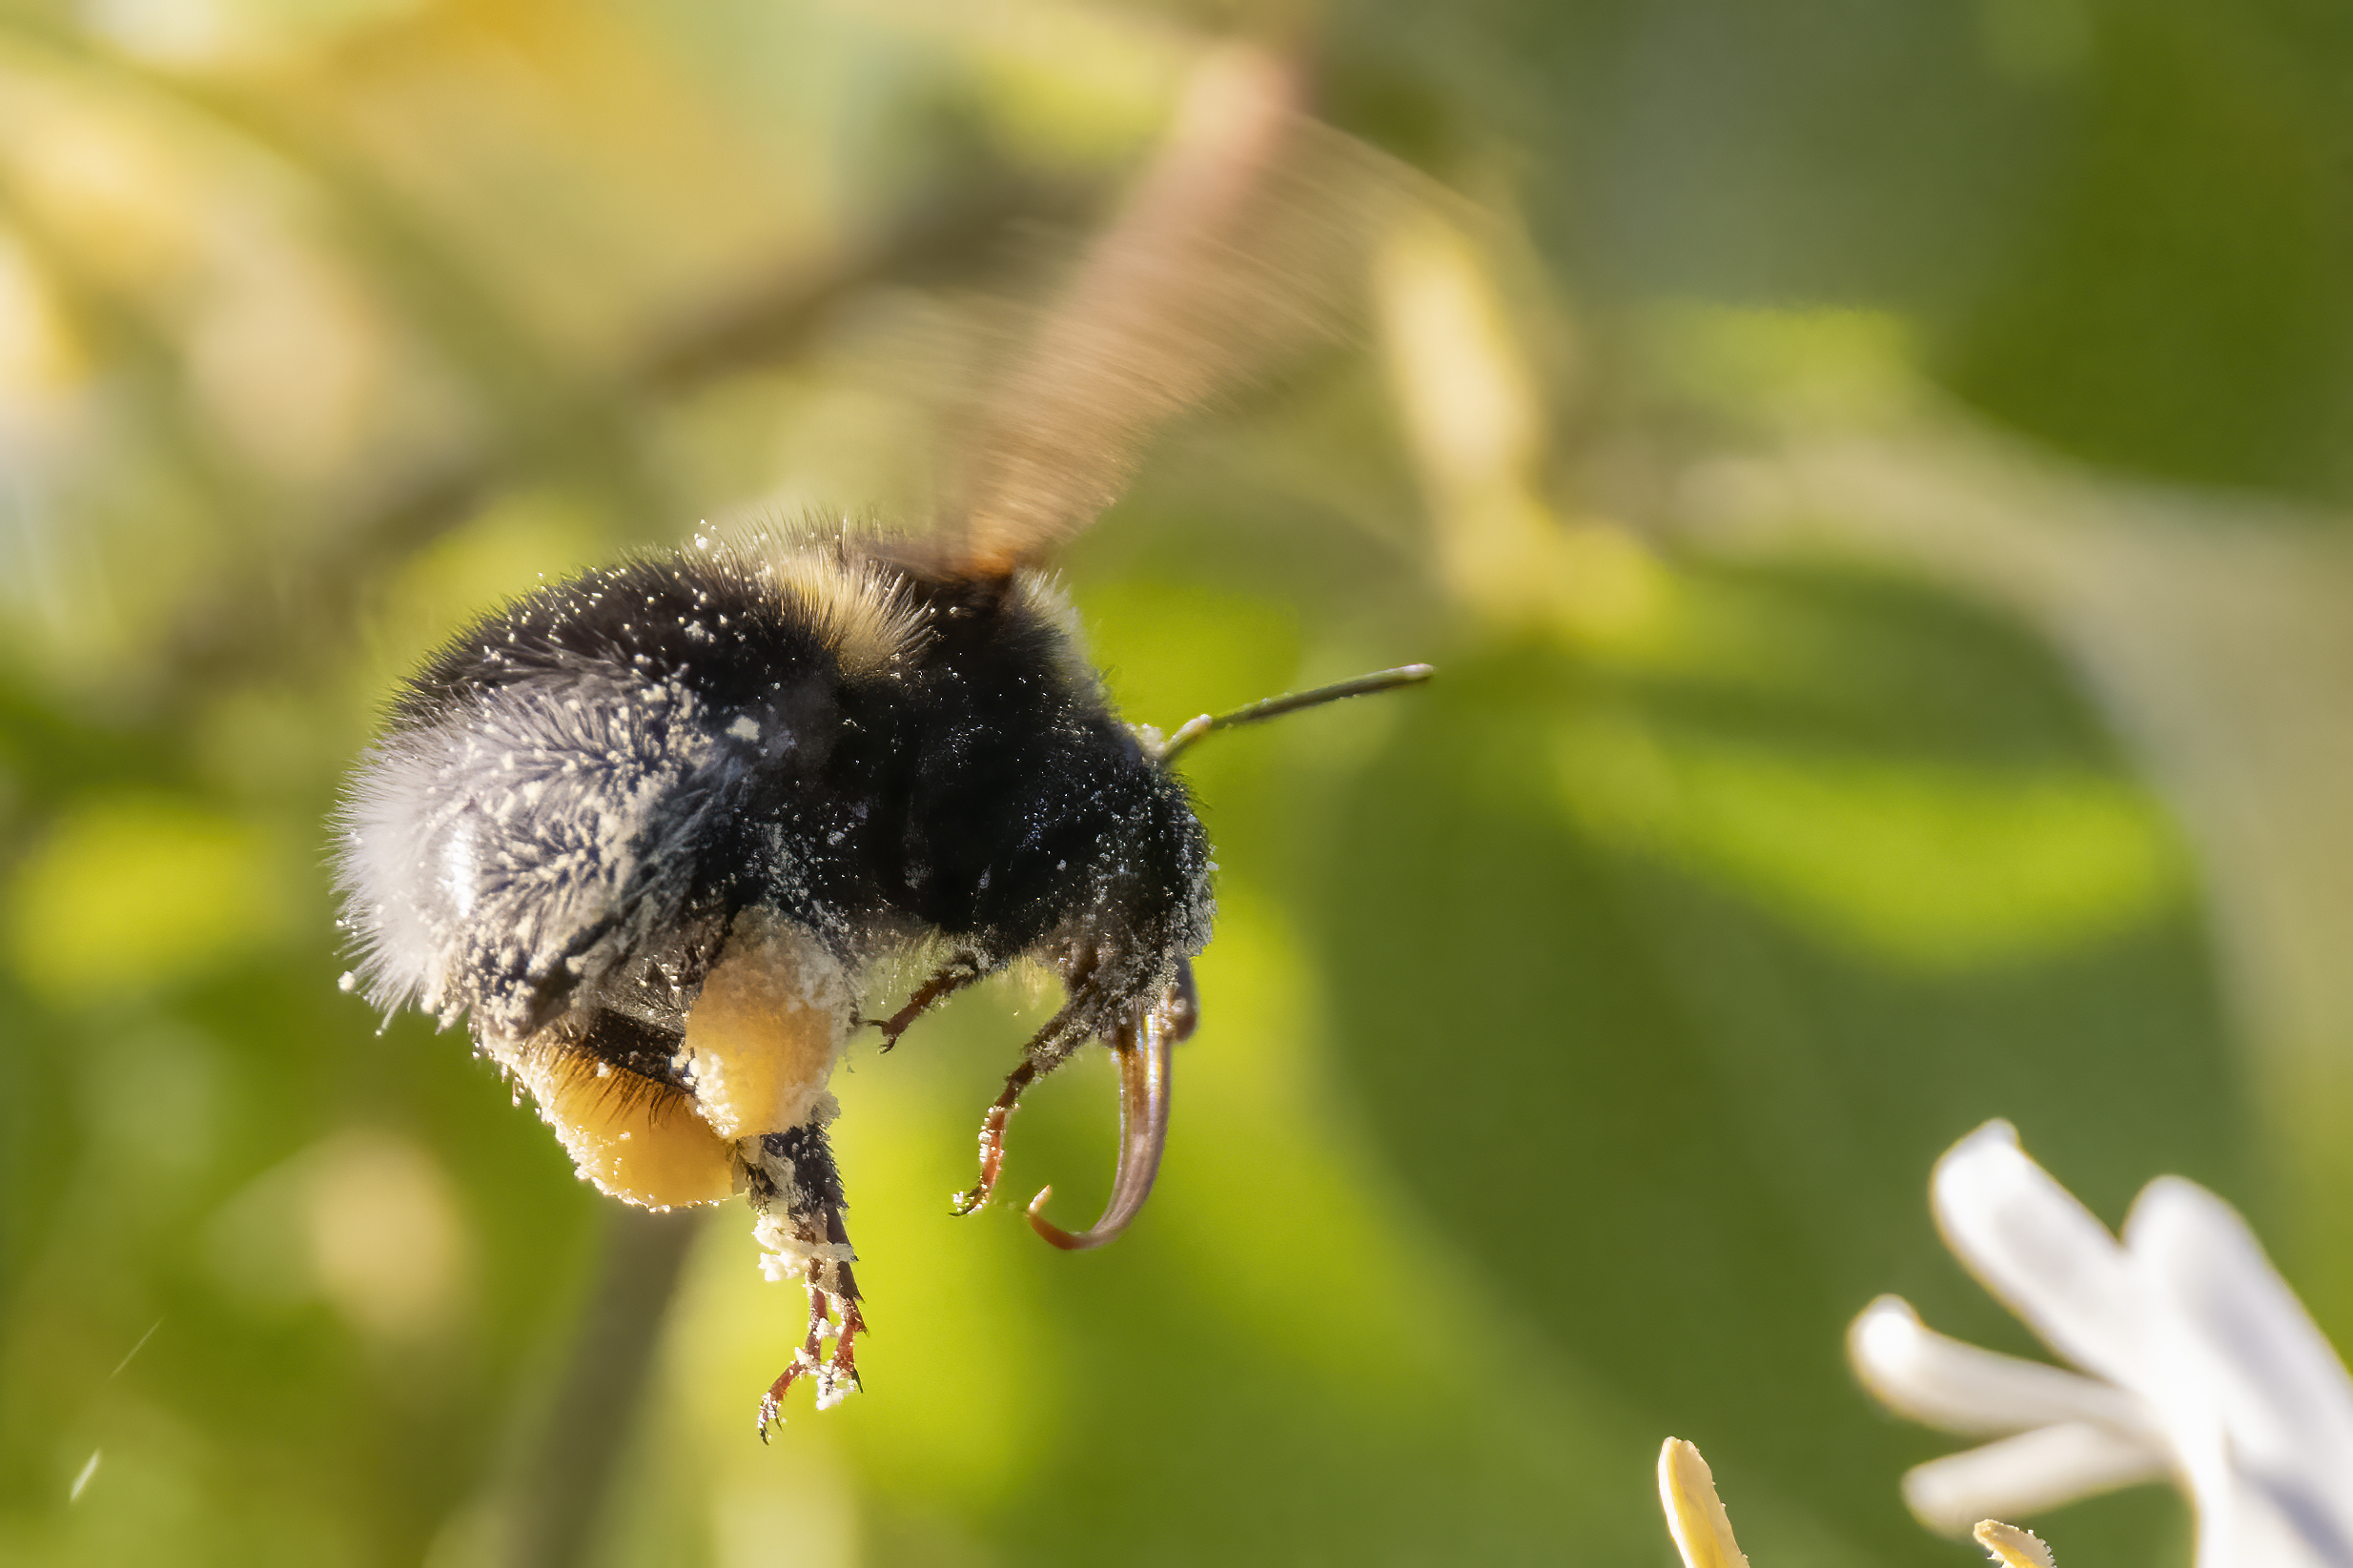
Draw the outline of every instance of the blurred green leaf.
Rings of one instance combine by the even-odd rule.
[[[1065,569],[1125,716],[1162,726],[1314,681],[1430,658],[1437,682],[1218,740],[1185,763],[1223,868],[1199,1033],[1176,1061],[1176,1123],[1159,1192],[1118,1248],[1073,1258],[1037,1245],[1011,1203],[954,1221],[977,1121],[1043,1002],[1011,982],[930,1017],[891,1056],[853,1055],[838,1133],[873,1325],[860,1397],[756,1444],[749,1408],[801,1334],[795,1294],[760,1282],[740,1212],[711,1217],[663,1333],[651,1398],[590,1532],[600,1563],[1667,1562],[1648,1464],[1669,1430],[1707,1448],[1759,1562],[1959,1562],[1902,1515],[1896,1476],[1944,1445],[1874,1411],[1839,1361],[1847,1317],[1889,1289],[1972,1339],[2032,1349],[1937,1248],[1923,1199],[1932,1159],[1979,1118],[2003,1113],[2109,1219],[2148,1176],[2178,1170],[2310,1230],[2312,1192],[2278,1179],[2279,1084],[2224,1008],[2218,907],[2150,777],[2044,637],[1951,590],[1710,532],[1708,496],[1761,448],[1916,422],[1970,433],[1961,403],[2090,465],[2078,481],[2137,526],[2145,476],[2345,495],[2347,24],[2323,7],[2087,0],[1351,2],[1301,39],[1325,107],[1497,207],[1456,259],[1492,302],[1526,444],[1514,516],[1570,540],[1515,620],[1446,584],[1416,429],[1370,356],[1340,348],[1177,431]],[[1115,194],[1164,117],[1215,7],[498,4],[20,5],[0,31],[0,1561],[501,1563],[534,1444],[583,1332],[611,1214],[465,1040],[343,995],[321,854],[336,776],[415,659],[507,595],[712,519],[929,508],[942,412]],[[1081,1061],[1024,1107],[1006,1185],[1080,1213],[1107,1186],[1113,1111],[1104,1065]],[[2142,1490],[2062,1516],[2070,1555],[2161,1563],[2187,1553],[2179,1505]]]
[[[168,797],[151,796],[91,801],[53,825],[18,870],[9,892],[9,948],[11,961],[26,983],[61,1006],[104,1006],[115,997],[172,984],[252,952],[285,933],[294,906],[285,867],[268,836],[252,825]]]
[[[2245,1191],[2249,1120],[2179,854],[2058,668],[2003,622],[1902,581],[1758,568],[1700,575],[1678,609],[1723,640],[1717,675],[1662,683],[1647,672],[1527,646],[1453,662],[1361,783],[1302,900],[1315,911],[1341,1059],[1424,1223],[1464,1251],[1542,1342],[1655,1433],[1700,1434],[1719,1469],[1783,1499],[1743,1540],[1760,1561],[1819,1549],[1875,1562],[1939,1558],[1896,1501],[1899,1472],[1937,1447],[1872,1415],[1840,1362],[1842,1325],[1878,1291],[1898,1289],[1978,1333],[2019,1337],[1943,1256],[1925,1216],[1925,1172],[1949,1142],[1990,1115],[2010,1115],[2111,1220],[2151,1170],[2187,1170],[2226,1191]],[[1669,761],[1643,781],[1558,767],[1604,723],[1645,730]],[[2147,1497],[2102,1526],[2066,1529],[2078,1547],[2146,1558],[2173,1535],[2174,1516]],[[1971,808],[1916,794],[1923,749],[1939,760],[1929,775],[1977,781]],[[1993,804],[2053,777],[2078,780],[2080,806]],[[1622,1451],[1624,1529],[1651,1503],[1637,1482],[1649,1453]],[[1705,758],[1746,756],[1770,767],[1695,785]],[[1803,605],[1804,655],[1771,632]],[[2093,923],[2072,924],[2104,881],[2116,897]],[[2055,840],[2079,809],[2091,836]]]
[[[2346,435],[2353,408],[2353,218],[2343,180],[2353,130],[2341,87],[2353,66],[2353,28],[2327,7],[2179,0],[2155,5],[1947,0],[1895,7],[1790,0],[1769,4],[1489,1],[1445,7],[1354,0],[1339,21],[1337,101],[1356,123],[1453,171],[1504,166],[1539,239],[1569,279],[1609,300],[1692,296],[1738,304],[1877,306],[1913,316],[1944,383],[1999,420],[2081,458],[2171,479],[2346,498]]]

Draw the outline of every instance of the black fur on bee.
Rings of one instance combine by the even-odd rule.
[[[516,1036],[583,1012],[596,1021],[576,1046],[629,1072],[645,1072],[647,1030],[676,1034],[734,915],[747,906],[776,910],[852,965],[930,937],[976,959],[982,973],[1042,948],[1086,978],[1074,1023],[1099,1035],[1207,940],[1206,842],[1181,782],[1149,760],[1077,652],[1066,604],[1033,573],[985,580],[927,578],[853,537],[647,559],[586,575],[522,599],[457,639],[410,683],[356,794],[354,826],[405,819],[344,857],[371,996],[387,1008],[411,1002]]]
[[[812,1290],[812,1337],[763,1411],[796,1375],[816,1376],[822,1403],[848,1374],[857,1312],[841,1182],[824,1131],[836,1108],[824,1087],[879,961],[930,949],[951,954],[941,973],[884,1027],[890,1040],[937,997],[1026,957],[1045,961],[1063,981],[1068,1001],[1030,1043],[985,1135],[996,1141],[1017,1090],[1092,1039],[1160,1052],[1191,1027],[1190,961],[1207,942],[1212,911],[1207,842],[1184,787],[1116,717],[1078,647],[1067,601],[1037,573],[950,576],[856,532],[808,530],[623,563],[539,590],[460,635],[411,682],[357,777],[341,822],[346,920],[361,945],[360,979],[379,1008],[418,1005],[448,1024],[466,1014],[481,1048],[528,1087],[583,1171],[608,1191],[654,1207],[746,1192],[777,1277],[799,1277]],[[1148,1146],[1123,1145],[1117,1211],[1082,1238],[1033,1220],[1061,1245],[1095,1245],[1132,1218],[1158,1161],[1157,1132]],[[1125,1121],[1164,1129],[1165,1061],[1154,1079],[1130,1073]],[[781,988],[753,1021],[706,998],[727,965],[737,986]],[[841,1315],[833,1355],[817,1345],[827,1306]]]

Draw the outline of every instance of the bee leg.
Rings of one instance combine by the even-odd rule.
[[[1081,1006],[1074,1000],[1063,1007],[1025,1047],[1023,1061],[1009,1074],[1002,1091],[985,1113],[979,1139],[980,1179],[971,1191],[951,1196],[952,1212],[959,1216],[972,1213],[984,1205],[992,1195],[1002,1168],[1007,1123],[1022,1093],[1033,1082],[1063,1064],[1089,1036],[1077,1021]]]
[[[851,1266],[854,1257],[842,1218],[844,1200],[837,1169],[821,1123],[813,1123],[744,1140],[738,1146],[746,1170],[746,1188],[757,1216],[755,1235],[767,1252],[761,1266],[769,1280],[801,1282],[808,1294],[809,1313],[807,1339],[760,1401],[758,1423],[764,1442],[772,1425],[781,1424],[781,1402],[794,1382],[805,1375],[814,1380],[817,1409],[830,1409],[859,1386],[854,1361],[854,1341],[866,1331]],[[829,1333],[833,1343],[829,1354],[825,1342]]]
[[[900,1035],[929,1009],[951,995],[983,978],[988,971],[978,955],[968,952],[959,952],[913,992],[907,1004],[886,1020],[871,1020],[883,1036],[881,1049],[887,1052],[894,1047]]]
[[[958,1216],[970,1214],[982,1207],[992,1193],[1002,1168],[1006,1124],[1023,1090],[1041,1073],[1035,1062],[1027,1059],[1009,1075],[1003,1091],[985,1113],[979,1139],[981,1175],[973,1188],[951,1197],[951,1212]]]
[[[1181,960],[1158,999],[1150,1006],[1136,1006],[1105,1036],[1120,1069],[1120,1144],[1111,1196],[1101,1217],[1085,1232],[1072,1232],[1046,1219],[1042,1211],[1054,1189],[1040,1191],[1026,1209],[1028,1221],[1043,1239],[1062,1250],[1088,1251],[1115,1240],[1137,1215],[1153,1188],[1162,1157],[1168,1127],[1171,1048],[1190,1036],[1197,1021],[1198,1006],[1190,963]],[[1077,1017],[1076,997],[1029,1044],[1024,1059],[986,1114],[980,1138],[982,1171],[978,1185],[956,1199],[955,1213],[969,1213],[988,1199],[998,1178],[1003,1157],[1005,1125],[1024,1088],[1064,1061],[1089,1035]]]
[[[825,1410],[839,1402],[863,1385],[854,1366],[854,1341],[866,1330],[854,1292],[845,1294],[832,1290],[814,1276],[815,1265],[807,1283],[809,1306],[808,1336],[789,1364],[761,1397],[757,1418],[761,1438],[766,1444],[771,1428],[783,1425],[782,1401],[794,1382],[805,1375],[815,1378],[817,1409]],[[835,1339],[830,1356],[827,1354],[822,1342],[829,1331]]]

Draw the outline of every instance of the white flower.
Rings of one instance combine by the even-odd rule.
[[[1933,1426],[2002,1440],[1917,1467],[1905,1477],[1905,1497],[1925,1524],[1957,1535],[1987,1515],[2016,1517],[2134,1482],[2171,1477],[2196,1503],[2200,1568],[2353,1568],[2353,1381],[2237,1213],[2211,1192],[2179,1177],[2159,1177],[2139,1193],[2119,1241],[2020,1149],[2011,1125],[1995,1120],[1964,1139],[1941,1159],[1932,1184],[1933,1204],[1949,1246],[1991,1292],[2080,1373],[1984,1351],[1931,1332],[1900,1297],[1881,1296],[1852,1326],[1849,1350],[1863,1380],[1891,1408]]]

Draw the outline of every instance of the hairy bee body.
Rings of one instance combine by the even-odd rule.
[[[451,1023],[460,1009],[500,1033],[529,1033],[568,1010],[612,1010],[653,1028],[675,1023],[627,977],[650,966],[681,988],[699,982],[712,936],[745,907],[765,907],[808,929],[847,964],[932,936],[979,953],[992,967],[1036,947],[1091,907],[1112,918],[1090,928],[1133,995],[1206,940],[1205,842],[1180,782],[1153,766],[1082,660],[1067,604],[1035,574],[984,581],[930,579],[849,542],[795,548],[783,559],[708,551],[618,565],[531,595],[465,632],[413,679],[354,792],[353,839],[344,861],[371,997],[388,1007],[416,1002]]]
[[[345,919],[372,1001],[469,1021],[479,1046],[529,1091],[586,1179],[651,1207],[748,1196],[770,1275],[808,1286],[808,1337],[762,1404],[762,1432],[795,1377],[812,1376],[823,1406],[853,1385],[857,1311],[827,1084],[854,1028],[879,1022],[886,1046],[945,994],[1023,957],[1043,962],[1061,979],[1066,1002],[1029,1042],[981,1125],[979,1180],[959,1210],[983,1203],[999,1175],[1006,1123],[1025,1087],[1095,1039],[1117,1057],[1122,1131],[1110,1195],[1095,1224],[1074,1234],[1029,1207],[1032,1227],[1060,1248],[1102,1246],[1141,1212],[1166,1144],[1172,1054],[1196,1016],[1189,964],[1208,940],[1212,911],[1207,841],[1173,764],[1202,734],[1424,677],[1417,665],[1195,720],[1149,745],[1117,721],[1080,648],[1070,607],[1034,568],[1120,494],[1152,433],[1337,328],[1342,283],[1420,186],[1407,171],[1301,115],[1299,73],[1280,57],[1241,44],[1200,56],[1164,144],[1120,214],[1089,246],[1058,299],[954,416],[931,529],[907,538],[813,533],[636,560],[540,591],[484,619],[427,664],[397,702],[385,735],[358,768],[338,824]],[[931,950],[943,964],[885,1019],[868,1007],[879,959]]]
[[[1047,960],[1064,979],[1071,1002],[1030,1054],[1044,1069],[1089,1037],[1109,1037],[1167,994],[1209,935],[1208,845],[1185,791],[1116,718],[1079,649],[1070,606],[1038,574],[943,575],[846,534],[708,547],[597,571],[522,598],[464,632],[412,680],[356,779],[342,825],[341,875],[368,995],[386,1009],[415,1003],[449,1024],[467,1014],[480,1046],[528,1088],[587,1177],[620,1197],[660,1207],[749,1191],[775,1262],[850,1300],[840,1189],[823,1130],[835,1110],[825,1083],[866,1003],[865,979],[878,959],[936,945],[974,978],[1026,956]]]

